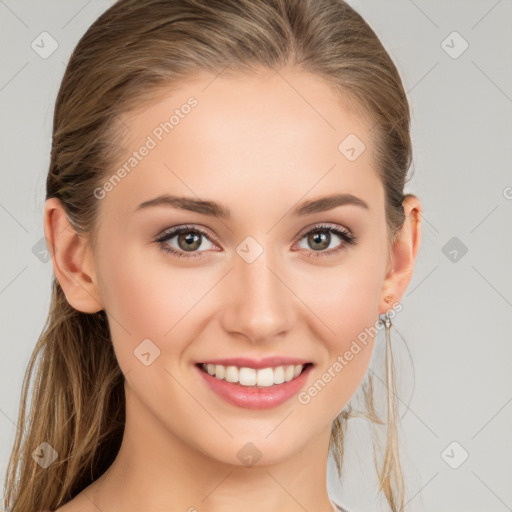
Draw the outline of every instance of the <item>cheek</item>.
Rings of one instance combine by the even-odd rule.
[[[328,267],[312,266],[308,272],[301,271],[293,278],[298,286],[298,294],[306,304],[315,314],[320,324],[324,324],[323,332],[328,334],[329,345],[334,349],[343,349],[346,342],[356,336],[366,327],[373,325],[378,318],[378,307],[385,261],[379,255],[383,253],[372,247],[372,249],[353,250],[345,259],[340,260],[339,264]]]
[[[125,248],[122,259],[115,257],[113,252],[102,257],[102,296],[108,313],[113,342],[120,366],[125,370],[132,368],[134,363],[141,364],[134,357],[134,351],[147,338],[158,347],[162,356],[170,350],[176,353],[183,349],[176,334],[181,326],[180,322],[200,299],[204,291],[191,286],[187,279],[187,274],[163,265],[163,259],[156,248],[143,251]],[[172,337],[174,342],[170,345],[168,341]],[[163,356],[158,363],[163,361]]]
[[[326,355],[321,360],[315,382],[306,391],[303,403],[315,400],[319,415],[323,414],[321,408],[325,407],[325,414],[338,414],[351,398],[359,386],[367,371],[373,351],[375,339],[378,332],[378,307],[385,261],[377,256],[384,253],[376,251],[360,252],[338,266],[328,269],[323,268],[312,274],[303,274],[299,294],[303,297],[307,297],[307,305],[315,314],[318,331],[317,336],[325,343]],[[315,395],[323,395],[318,400]]]

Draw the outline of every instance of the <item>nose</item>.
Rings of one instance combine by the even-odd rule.
[[[242,258],[235,258],[234,266],[224,284],[227,299],[222,303],[222,314],[221,321],[224,329],[232,335],[245,338],[252,343],[265,343],[275,341],[276,337],[281,336],[290,330],[295,321],[296,309],[293,305],[297,299],[287,282],[286,274],[265,251],[255,261],[248,263]]]

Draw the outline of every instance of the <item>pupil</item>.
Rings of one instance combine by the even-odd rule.
[[[187,251],[190,251],[198,248],[200,244],[199,242],[200,238],[200,234],[195,234],[188,233],[184,234],[181,234],[178,238],[179,243],[180,243],[180,247]],[[181,247],[181,242],[185,240],[185,247]]]
[[[317,248],[324,249],[329,246],[329,240],[330,236],[328,233],[324,232],[317,232],[313,234],[312,233],[313,249],[316,244],[320,244],[320,247],[315,247]]]

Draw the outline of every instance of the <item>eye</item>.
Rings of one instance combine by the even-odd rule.
[[[211,246],[206,248],[209,249],[213,245],[208,236],[205,232],[195,227],[189,226],[182,226],[166,232],[155,241],[161,250],[167,253],[170,253],[178,257],[202,257],[202,251],[197,252],[196,250],[202,245],[203,239],[208,240]],[[168,243],[174,238],[176,238],[177,247],[174,247]]]
[[[312,249],[307,256],[310,257],[325,257],[337,254],[348,245],[354,245],[358,242],[355,235],[346,229],[323,224],[314,227],[308,231],[304,232],[300,235],[300,240],[305,239]],[[155,241],[163,252],[171,254],[178,257],[203,257],[203,251],[196,251],[206,239],[211,246],[205,249],[211,249],[214,245],[206,232],[193,226],[181,226],[165,232]],[[333,240],[332,234],[343,242],[333,250],[325,251],[330,247]],[[177,247],[168,242],[176,238]]]
[[[306,239],[306,242],[313,250],[306,256],[311,257],[326,257],[336,255],[348,245],[354,245],[357,243],[357,239],[355,235],[346,229],[323,224],[314,227],[314,228],[300,235],[302,239]],[[333,240],[332,234],[343,241],[333,250],[325,251],[330,247]]]

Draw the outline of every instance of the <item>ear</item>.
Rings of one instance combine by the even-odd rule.
[[[104,309],[99,294],[99,289],[95,275],[92,254],[87,237],[78,234],[70,222],[60,201],[56,198],[46,199],[44,213],[44,229],[49,251],[52,256],[52,260],[54,273],[64,293],[69,304],[74,308],[85,313],[94,313]]]
[[[390,254],[389,269],[382,287],[382,292],[379,307],[379,313],[384,314],[392,308],[392,304],[400,301],[408,286],[412,276],[415,262],[421,241],[421,217],[422,209],[421,204],[418,198],[412,194],[408,194],[405,198],[402,204],[404,209],[405,219],[403,226],[397,234],[392,248]]]

